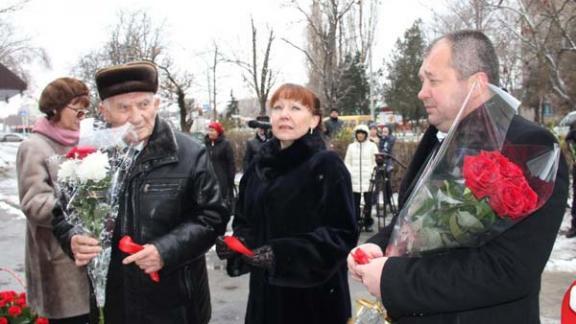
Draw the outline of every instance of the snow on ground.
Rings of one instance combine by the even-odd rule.
[[[20,143],[0,143],[0,176],[4,175],[11,170],[14,166],[16,158],[16,154],[19,144]]]
[[[569,210],[567,209],[566,213],[561,226],[560,233],[557,237],[554,247],[549,260],[544,271],[552,271],[571,272],[576,273],[576,237],[568,239],[564,234],[570,227],[571,215]]]

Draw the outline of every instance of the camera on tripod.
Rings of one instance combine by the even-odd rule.
[[[375,161],[377,165],[377,166],[381,167],[385,164],[387,159],[388,159],[388,155],[385,153],[375,153]]]

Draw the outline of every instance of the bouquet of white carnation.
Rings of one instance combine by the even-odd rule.
[[[92,236],[99,240],[102,250],[88,265],[88,272],[95,293],[98,309],[103,310],[105,299],[106,278],[110,261],[112,237],[119,206],[118,201],[120,189],[133,161],[135,149],[133,145],[127,145],[122,141],[131,131],[131,127],[124,127],[115,129],[106,128],[81,132],[80,145],[72,148],[66,155],[58,170],[58,181],[65,218],[72,225],[76,227],[76,232],[82,232]]]

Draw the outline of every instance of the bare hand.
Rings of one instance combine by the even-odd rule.
[[[153,272],[156,272],[162,269],[164,265],[164,263],[157,249],[154,245],[150,244],[143,245],[144,249],[123,259],[124,266],[133,262],[141,269],[146,273],[149,274]]]
[[[75,264],[78,266],[83,266],[89,263],[92,258],[96,257],[100,253],[101,249],[98,240],[92,237],[86,235],[78,234],[71,237],[71,250],[74,256],[75,260]]]
[[[385,264],[388,259],[387,257],[380,257],[372,259],[369,263],[363,265],[358,265],[356,270],[360,277],[363,284],[367,289],[369,293],[376,297],[381,298],[381,291],[380,287],[381,279],[382,272]]]
[[[378,258],[383,256],[383,252],[381,248],[377,245],[372,243],[367,243],[358,246],[352,250],[349,254],[347,258],[348,269],[352,278],[358,281],[362,281],[361,277],[358,273],[357,268],[359,266],[354,259],[353,254],[357,250],[355,249],[361,248],[365,252],[369,259]]]

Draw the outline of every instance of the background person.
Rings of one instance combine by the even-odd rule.
[[[345,324],[351,315],[351,308],[345,257],[358,238],[349,173],[342,161],[335,152],[327,150],[321,136],[321,105],[315,94],[300,85],[284,84],[277,89],[271,98],[270,116],[274,138],[263,145],[255,160],[241,179],[237,211],[233,223],[234,234],[246,243],[256,254],[252,257],[244,257],[230,251],[221,242],[217,240],[217,254],[223,258],[228,258],[227,267],[228,273],[233,277],[250,271],[250,288],[245,323],[255,324],[274,323],[324,323]]]
[[[368,138],[372,143],[373,141],[378,147],[381,140],[381,136],[378,127],[375,123],[371,123],[369,127],[369,134]]]
[[[243,161],[243,172],[246,172],[250,164],[259,151],[263,144],[269,140],[271,136],[269,133],[269,127],[266,128],[262,127],[257,127],[255,137],[251,139],[246,142],[246,148]],[[262,126],[269,126],[269,116],[257,116],[256,121]]]
[[[45,87],[40,97],[39,108],[44,115],[35,124],[32,133],[19,147],[16,161],[20,206],[27,219],[26,226],[25,253],[25,267],[28,304],[36,314],[49,319],[50,323],[87,323],[89,319],[89,284],[85,269],[76,267],[71,259],[65,254],[52,233],[52,209],[57,200],[56,176],[58,171],[57,155],[64,155],[78,142],[80,122],[87,112],[90,101],[88,87],[79,80],[65,77],[54,80]]]
[[[395,323],[492,323],[540,323],[539,296],[542,272],[552,250],[565,209],[568,189],[568,174],[565,160],[561,156],[553,194],[549,200],[537,211],[490,241],[478,247],[461,247],[415,257],[408,256],[386,257],[383,252],[388,244],[392,226],[370,238],[368,243],[359,246],[372,258],[367,265],[358,265],[350,254],[348,260],[349,270],[353,277],[361,280],[370,293],[381,298],[385,307]],[[399,200],[400,207],[404,204],[420,174],[420,170],[438,146],[437,132],[448,132],[466,96],[476,84],[476,89],[470,97],[467,114],[473,114],[482,106],[491,104],[488,83],[499,84],[498,61],[492,42],[481,32],[464,30],[448,34],[434,41],[427,50],[419,74],[423,84],[418,96],[426,108],[430,125],[420,143],[401,185]],[[505,142],[512,145],[543,145],[552,148],[557,144],[554,136],[541,127],[515,114],[507,131]],[[475,125],[463,124],[473,130]]]
[[[572,164],[572,191],[571,216],[571,225],[570,229],[566,232],[565,236],[568,238],[576,237],[576,121],[570,125],[570,130],[565,139],[568,151],[570,152]]]
[[[112,240],[112,251],[106,288],[105,323],[208,323],[211,315],[210,297],[205,259],[205,254],[214,243],[217,236],[224,233],[228,215],[205,147],[190,137],[173,129],[169,123],[158,117],[159,99],[155,95],[158,88],[158,74],[156,66],[149,62],[133,62],[100,69],[96,74],[96,82],[101,100],[99,107],[103,117],[113,128],[130,123],[143,147],[131,166],[120,194],[119,209]],[[84,234],[79,234],[78,230],[67,223],[61,212],[54,217],[54,232],[63,246],[75,259],[76,265],[84,266],[101,251],[97,240]],[[120,252],[118,248],[118,240],[125,235],[131,236],[136,243],[143,245],[143,250],[129,256]],[[148,277],[151,272],[159,272],[160,282],[154,282]]]
[[[370,189],[370,182],[372,174],[376,165],[375,158],[375,154],[379,152],[376,144],[368,140],[368,127],[365,125],[358,125],[354,131],[355,141],[348,145],[345,157],[344,162],[351,176],[352,186],[356,215],[362,230],[369,232],[373,231],[372,227],[374,222],[371,216],[373,198]],[[364,207],[362,213],[360,207],[361,198],[364,198]]]
[[[334,138],[342,129],[343,125],[343,121],[339,119],[339,110],[333,107],[330,111],[330,115],[328,119],[324,122],[324,134],[329,138]]]
[[[396,137],[392,135],[392,133],[390,127],[386,125],[384,125],[381,130],[381,133],[379,147],[379,151],[385,153],[389,154],[393,154],[393,149],[396,141]]]
[[[236,172],[234,153],[232,146],[226,138],[224,134],[224,129],[221,123],[217,121],[209,122],[208,129],[208,133],[205,137],[205,144],[215,172],[217,176],[223,198],[228,204],[230,207],[234,198],[234,180]]]

